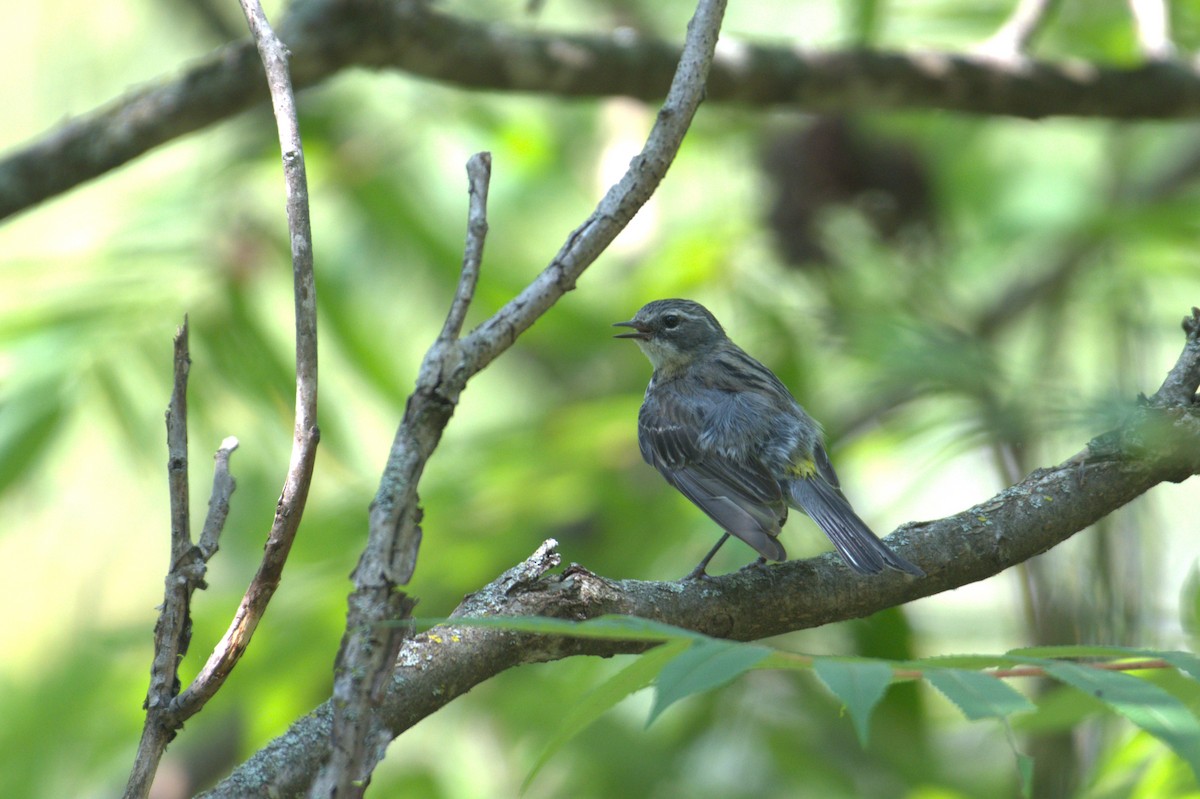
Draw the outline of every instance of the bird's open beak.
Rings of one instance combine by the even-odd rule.
[[[632,321],[617,322],[612,325],[616,327],[626,327],[633,328],[635,332],[616,334],[613,338],[626,339],[634,339],[647,340],[650,338],[648,328],[642,323],[631,320]]]

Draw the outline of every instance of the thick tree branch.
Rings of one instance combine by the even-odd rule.
[[[1051,548],[1162,481],[1180,481],[1200,472],[1200,411],[1194,406],[1164,410],[1144,408],[1130,424],[1096,440],[1095,448],[1050,469],[1040,470],[985,502],[943,520],[905,525],[888,540],[906,557],[922,565],[929,576],[915,581],[896,573],[867,578],[856,577],[832,554],[685,584],[604,579],[575,566],[564,573],[514,580],[511,572],[470,597],[455,611],[454,616],[504,615],[541,616],[581,620],[614,613],[638,616],[734,640],[753,640],[871,614],[902,603],[984,579]],[[554,660],[576,655],[609,655],[642,651],[644,644],[532,635],[450,623],[404,642],[390,688],[379,709],[379,726],[397,735],[490,677],[516,665]],[[300,720],[205,796],[210,797],[298,796],[313,777],[313,762],[325,751],[331,707],[327,703]],[[553,568],[558,559],[553,549],[543,549],[523,565],[522,574]],[[1164,447],[1147,452],[1141,442],[1149,433]]]
[[[468,597],[452,616],[541,616],[580,620],[616,613],[638,616],[733,640],[752,640],[858,617],[987,578],[1053,547],[1163,481],[1180,482],[1200,472],[1200,411],[1195,396],[1200,380],[1200,309],[1183,322],[1187,338],[1182,354],[1155,396],[1132,411],[1128,423],[1093,440],[1082,452],[1055,467],[1039,470],[992,498],[946,519],[903,525],[888,541],[927,571],[927,577],[916,581],[894,572],[867,578],[855,576],[834,554],[738,572],[703,582],[673,583],[605,579],[576,566],[560,574],[547,574],[559,563],[555,543],[549,540],[530,559]],[[452,622],[403,642],[390,685],[372,723],[377,734],[396,736],[478,684],[513,666],[577,656],[641,652],[645,644],[526,634],[487,627],[455,626]],[[205,797],[295,796],[304,792],[328,746],[332,706],[328,701],[254,756]]]
[[[905,53],[869,51],[828,52],[727,42],[713,61],[706,99],[756,106],[792,106],[815,112],[922,108],[1035,118],[1057,115],[1129,119],[1178,119],[1200,115],[1200,68],[1190,64],[1157,62],[1134,68],[1112,68],[1078,62],[1062,63],[943,52]],[[299,88],[321,82],[349,65],[391,69],[465,88],[583,97],[623,95],[656,102],[664,95],[681,52],[675,44],[623,32],[604,35],[548,34],[459,18],[434,11],[425,0],[303,0],[294,4],[282,30],[294,56],[294,80]],[[267,96],[252,42],[239,42],[222,47],[173,78],[163,78],[59,126],[0,161],[0,220],[129,162],[155,147],[245,110]]]

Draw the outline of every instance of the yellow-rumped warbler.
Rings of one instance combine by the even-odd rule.
[[[615,323],[634,330],[615,337],[633,339],[655,368],[639,413],[638,441],[643,458],[663,475],[666,480],[722,527],[726,533],[687,578],[704,577],[706,565],[732,533],[750,546],[765,560],[786,561],[786,552],[777,539],[790,506],[807,513],[828,536],[845,562],[860,574],[877,574],[887,567],[921,577],[925,572],[882,543],[859,517],[844,496],[822,441],[821,427],[804,410],[775,375],[731,341],[716,318],[702,305],[682,298],[648,302],[631,321]]]

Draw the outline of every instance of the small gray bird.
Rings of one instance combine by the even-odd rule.
[[[708,563],[732,533],[762,555],[760,562],[786,560],[786,551],[777,539],[791,506],[809,515],[825,532],[847,564],[859,574],[877,574],[887,567],[920,577],[925,573],[881,542],[854,511],[842,492],[822,440],[822,430],[771,371],[732,342],[714,316],[700,304],[679,298],[649,302],[629,321],[614,324],[634,330],[615,337],[633,339],[654,367],[640,412],[638,436],[641,454],[666,480],[724,529],[724,535],[685,580],[704,576]]]

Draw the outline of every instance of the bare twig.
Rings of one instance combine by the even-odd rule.
[[[260,566],[229,628],[194,682],[172,702],[171,712],[179,725],[198,710],[218,690],[244,651],[274,591],[299,524],[310,483],[318,433],[316,425],[316,345],[315,298],[306,181],[292,92],[287,74],[286,53],[280,41],[274,37],[259,7],[245,8],[251,28],[260,43],[279,125],[287,189],[287,205],[294,268],[297,341],[297,388],[295,432],[291,462]],[[237,443],[227,438],[217,456],[213,498],[201,542],[204,549],[215,551],[232,484],[227,475],[228,454]]]
[[[485,151],[468,160],[469,204],[466,242],[458,286],[444,325],[422,365],[417,392],[410,400],[394,444],[388,467],[399,465],[403,475],[398,497],[384,495],[384,486],[371,509],[372,525],[367,547],[355,571],[356,589],[351,598],[346,632],[338,658],[334,695],[339,698],[332,728],[333,744],[329,760],[311,789],[312,797],[352,795],[355,785],[366,781],[353,775],[368,774],[381,755],[370,749],[373,743],[380,753],[390,737],[373,735],[373,709],[381,699],[407,629],[400,626],[380,627],[378,621],[407,618],[416,602],[394,588],[411,580],[421,539],[417,486],[426,457],[431,453],[454,407],[439,394],[442,373],[457,369],[458,338],[477,285],[487,231],[487,202],[491,173],[491,155]],[[400,508],[399,516],[390,520],[378,514],[381,507]]]
[[[707,82],[725,6],[725,2],[701,2],[688,26],[688,34],[674,79],[644,147],[618,182],[612,186],[589,218],[571,234],[548,267],[522,292],[466,337],[463,346],[471,375],[478,372],[508,347],[566,292],[573,289],[579,276],[617,236],[657,188],[672,162],[700,102],[705,96]]]
[[[291,460],[258,571],[246,591],[231,624],[192,684],[175,700],[174,709],[181,721],[193,715],[218,691],[245,650],[277,586],[302,516],[312,475],[319,434],[316,422],[317,368],[316,302],[306,176],[292,87],[288,71],[286,48],[273,32],[256,0],[242,0],[243,10],[260,51],[270,90],[280,139],[287,195],[287,210],[293,262],[296,327],[296,413]]]
[[[178,667],[189,646],[191,635],[190,601],[196,589],[204,587],[207,562],[215,552],[234,484],[228,472],[229,455],[237,441],[228,438],[218,453],[212,507],[224,509],[216,513],[212,509],[198,548],[191,543],[189,515],[186,393],[190,362],[188,347],[188,325],[186,317],[174,340],[174,385],[166,414],[171,522],[171,556],[165,583],[164,600],[155,629],[154,654],[145,708],[147,712],[142,735],[124,795],[128,799],[142,799],[147,796],[162,755],[181,724],[173,706],[180,687]]]
[[[701,0],[689,25],[684,48],[668,96],[643,149],[619,182],[609,190],[589,219],[571,234],[549,266],[519,295],[461,341],[456,339],[474,281],[472,254],[464,256],[464,272],[444,330],[426,356],[393,444],[371,512],[368,544],[354,572],[355,589],[350,598],[346,633],[339,653],[334,688],[333,749],[308,794],[313,797],[351,796],[352,785],[365,783],[391,737],[376,722],[372,710],[404,637],[404,630],[396,625],[383,626],[381,622],[406,616],[412,602],[395,588],[410,579],[421,539],[417,489],[425,464],[434,450],[468,379],[514,343],[517,337],[560,298],[630,220],[658,186],[674,158],[702,98],[725,6],[724,0]],[[468,250],[482,236],[468,235]]]
[[[1058,0],[1018,0],[1016,7],[1011,15],[994,34],[976,48],[977,53],[1001,60],[1018,61],[1024,57],[1032,40],[1041,30],[1049,15],[1057,5]]]
[[[486,211],[492,164],[491,153],[481,152],[468,159],[469,199],[468,224],[464,254],[457,291],[446,319],[439,340],[445,342],[458,339],[478,281],[484,244],[488,230]]]
[[[190,361],[188,349],[188,324],[186,316],[174,339],[173,352],[174,376],[173,388],[166,413],[171,532],[170,558],[161,610],[155,626],[154,647],[150,684],[144,706],[147,712],[142,734],[125,793],[126,799],[140,799],[147,796],[161,758],[176,729],[173,725],[164,722],[163,716],[179,689],[178,666],[190,642],[191,622],[189,610],[190,598],[195,587],[182,572],[190,548],[186,398]]]
[[[1163,61],[1174,57],[1176,50],[1169,33],[1169,14],[1164,0],[1128,0],[1141,53],[1147,61]]]
[[[173,343],[174,383],[166,415],[168,454],[168,471],[171,517],[171,539],[170,566],[174,567],[186,553],[191,544],[189,506],[187,414],[186,392],[190,366],[188,346],[188,320],[185,315],[183,324],[178,330]]]
[[[210,495],[209,508],[198,546],[207,561],[217,550],[229,509],[230,497],[236,487],[236,483],[229,471],[229,462],[231,454],[240,444],[235,437],[230,436],[223,440],[215,456],[215,464],[212,490]]]
[[[1174,62],[1169,69],[990,58],[951,52],[824,51],[739,43],[714,58],[706,99],[758,107],[791,106],[811,112],[923,108],[1033,118],[1058,115],[1126,119],[1182,119],[1200,115],[1200,66]],[[423,0],[370,3],[359,0],[312,0],[292,5],[285,37],[295,55],[296,85],[302,87],[320,82],[350,65],[392,69],[468,89],[528,92],[570,97],[623,95],[654,102],[661,98],[680,55],[676,44],[648,37],[631,40],[626,34],[582,35],[532,32],[492,22],[473,21],[440,13]],[[131,91],[90,112],[62,123],[0,161],[0,220],[101,175],[165,143],[240,113],[266,97],[252,43],[238,42],[220,48],[172,78],[165,77]]]

